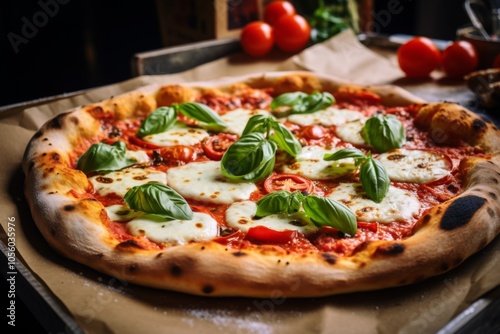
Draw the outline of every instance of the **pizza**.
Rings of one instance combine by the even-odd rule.
[[[34,221],[44,238],[58,253],[98,271],[135,284],[203,296],[312,297],[409,285],[451,270],[492,241],[500,232],[500,132],[493,124],[454,102],[428,103],[395,86],[361,86],[309,72],[272,72],[196,83],[152,85],[62,113],[47,122],[34,134],[24,154],[25,193]]]

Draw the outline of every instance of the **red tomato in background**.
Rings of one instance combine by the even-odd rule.
[[[478,55],[473,45],[469,42],[463,40],[451,43],[450,45],[446,47],[442,54],[442,66],[447,75],[452,78],[461,78],[476,69],[478,65]]]
[[[285,1],[272,1],[264,8],[264,12],[263,16],[264,22],[265,22],[271,25],[274,25],[278,18],[284,15],[292,15],[296,14],[296,10],[292,3]]]
[[[272,27],[268,24],[264,22],[260,21],[256,21],[248,24],[243,28],[240,37],[240,42],[243,49],[246,54],[256,57],[262,56],[270,52],[274,44],[274,40]]]
[[[400,67],[407,77],[418,78],[423,78],[427,76],[440,65],[441,56],[439,50],[435,44],[431,39],[424,37],[414,37],[400,47],[397,52],[397,59]]]
[[[299,15],[283,15],[277,20],[273,26],[275,42],[280,49],[286,52],[296,52],[305,47],[310,38],[311,27],[305,18]]]

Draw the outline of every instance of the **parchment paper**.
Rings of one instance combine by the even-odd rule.
[[[18,111],[5,112],[0,115],[0,151],[2,155],[0,182],[2,188],[0,206],[3,243],[8,243],[6,234],[8,218],[15,219],[15,237],[16,255],[60,301],[86,333],[270,333],[433,333],[480,296],[500,284],[500,238],[495,241],[454,270],[416,285],[371,292],[358,293],[321,298],[289,299],[270,295],[268,299],[236,298],[205,298],[136,286],[99,273],[56,254],[46,243],[34,224],[22,192],[24,177],[20,165],[25,147],[33,134],[44,122],[59,113],[79,105],[95,102],[149,83],[161,83],[206,80],[264,71],[305,69],[333,75],[356,82],[375,84],[392,82],[402,76],[393,59],[372,51],[359,44],[352,33],[347,31],[322,44],[314,46],[295,56],[275,54],[265,59],[250,59],[241,53],[209,63],[181,74],[162,76],[147,76],[92,90],[54,103]]]

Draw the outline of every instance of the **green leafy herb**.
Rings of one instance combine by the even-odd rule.
[[[159,133],[164,132],[171,128],[175,123],[177,119],[177,113],[175,109],[171,107],[160,107],[152,112],[142,123],[136,135],[141,138],[145,136]]]
[[[193,214],[191,208],[182,196],[181,196],[171,188],[160,183],[149,183],[133,187],[124,195],[124,200],[131,209],[157,215],[170,220],[178,219],[187,220],[193,219]]]
[[[335,101],[334,97],[329,92],[318,92],[316,91],[309,95],[301,92],[285,93],[275,98],[270,105],[271,110],[276,110],[281,107],[289,107],[283,114],[304,114],[316,112],[332,105]]]
[[[298,191],[292,193],[284,190],[271,193],[261,198],[257,203],[257,208],[256,217],[264,217],[273,214],[293,214],[299,211],[302,206],[306,215],[310,218],[313,223],[318,226],[330,226],[339,229],[339,230],[352,236],[356,234],[357,227],[355,214],[349,208],[342,204],[331,199],[315,196],[317,195],[305,195]]]
[[[78,159],[76,168],[87,174],[93,172],[110,171],[119,170],[135,163],[136,160],[127,158],[126,153],[127,149],[125,143],[121,142],[116,142],[111,145],[100,143],[94,144]]]
[[[179,112],[183,114],[187,117],[194,119],[205,124],[205,126],[213,130],[221,130],[228,126],[227,125],[214,110],[203,104],[195,102],[186,103],[174,104],[174,108]]]
[[[230,179],[238,181],[257,182],[267,177],[273,171],[275,162],[275,154],[278,146],[272,141],[266,140],[263,134],[259,133],[249,133],[231,145],[225,153],[221,161],[221,170],[222,174]]]
[[[261,218],[273,214],[277,214],[281,213],[292,214],[298,212],[301,206],[303,199],[304,195],[300,192],[295,192],[291,193],[285,190],[274,192],[268,194],[260,199],[257,203],[257,208],[256,217]]]
[[[372,157],[370,153],[368,153],[367,158],[361,166],[360,169],[360,178],[363,188],[367,194],[367,196],[375,202],[380,203],[388,192],[390,181],[387,172],[382,164],[377,160]]]
[[[305,212],[317,226],[330,226],[338,229],[343,232],[353,236],[356,234],[357,227],[355,214],[346,206],[341,203],[328,198],[315,196],[316,195],[307,195],[302,203]]]
[[[343,149],[330,154],[325,154],[324,160],[333,161],[349,158],[354,158],[355,162],[355,166],[360,166],[360,173],[359,177],[362,185],[368,197],[376,203],[380,203],[388,192],[390,181],[388,174],[383,165],[377,160],[372,157],[371,152],[369,152],[365,155],[362,151],[354,148],[347,149]]]
[[[145,136],[164,132],[171,128],[177,120],[178,114],[180,112],[187,117],[202,123],[204,127],[214,130],[223,130],[227,125],[220,117],[217,113],[207,106],[200,103],[192,102],[187,103],[174,104],[170,107],[161,107],[153,111],[142,123],[136,135],[141,138]]]
[[[359,14],[357,2],[356,0],[338,0],[333,4],[327,6],[324,4],[324,0],[319,0],[319,4],[309,21],[312,29],[311,34],[311,38],[314,43],[322,42],[350,27],[355,32],[359,32]]]
[[[363,127],[361,134],[368,144],[374,147],[379,152],[386,152],[392,149],[399,148],[403,145],[406,139],[405,130],[402,123],[393,115],[375,115],[368,119]]]

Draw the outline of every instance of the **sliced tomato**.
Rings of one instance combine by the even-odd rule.
[[[378,223],[374,222],[357,222],[358,229],[359,228],[365,228],[371,231],[376,232],[378,231]]]
[[[260,225],[261,226],[256,226],[249,229],[245,237],[248,240],[252,242],[264,243],[273,244],[285,244],[293,242],[299,238],[299,232],[295,230],[286,230],[280,231],[274,230],[264,226]]]
[[[312,193],[314,190],[314,185],[312,181],[302,176],[293,174],[283,173],[275,173],[268,177],[264,182],[264,188],[267,193],[275,192],[282,190],[286,190],[290,192],[297,191]]]
[[[134,145],[138,146],[142,148],[151,149],[160,149],[161,147],[157,145],[147,142],[141,139],[136,136],[130,136],[129,138],[129,142]]]
[[[174,145],[176,146],[163,147],[159,149],[159,154],[164,161],[169,162],[189,162],[193,161],[197,159],[197,153],[193,147],[182,145]]]
[[[311,125],[304,127],[301,132],[301,136],[305,138],[305,139],[312,140],[322,139],[326,134],[325,130],[322,126],[318,125]]]
[[[226,150],[239,138],[235,135],[224,133],[219,134],[205,138],[202,142],[202,148],[209,159],[218,161],[221,160]]]

